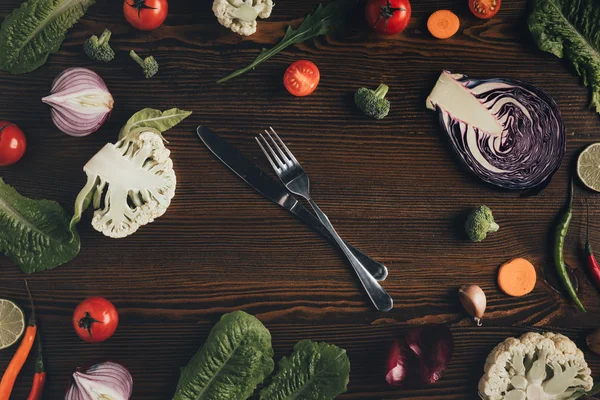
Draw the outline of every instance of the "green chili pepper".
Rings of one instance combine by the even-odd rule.
[[[557,224],[555,232],[555,241],[554,256],[555,266],[560,279],[568,294],[582,312],[587,312],[579,299],[567,271],[567,267],[564,261],[564,257],[563,252],[565,240],[572,217],[574,190],[573,181],[571,178],[569,194],[569,198],[567,206],[560,217]]]

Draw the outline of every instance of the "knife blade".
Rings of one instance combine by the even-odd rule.
[[[208,149],[226,166],[239,177],[263,196],[292,213],[310,227],[337,246],[334,239],[320,221],[292,195],[288,191],[280,181],[274,179],[240,153],[237,149],[206,127],[200,125],[197,129],[197,134]],[[374,260],[345,241],[349,248],[376,280],[381,281],[386,279],[388,272],[384,265]]]

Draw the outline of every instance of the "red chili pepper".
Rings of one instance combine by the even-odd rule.
[[[38,329],[38,333],[36,338],[38,346],[38,353],[35,366],[35,373],[31,390],[27,400],[41,400],[46,378],[43,360],[41,340]]]
[[[600,266],[597,261],[593,253],[591,246],[589,242],[589,207],[586,201],[587,213],[587,219],[586,240],[586,244],[585,248],[587,259],[587,263],[589,271],[598,289],[600,289]]]

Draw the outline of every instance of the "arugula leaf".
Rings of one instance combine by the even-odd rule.
[[[312,38],[327,34],[343,24],[347,19],[348,15],[356,3],[356,0],[336,0],[325,6],[319,4],[313,14],[307,15],[301,24],[296,30],[289,25],[285,35],[282,39],[276,46],[270,49],[263,49],[256,59],[249,65],[236,71],[224,78],[217,81],[217,83],[222,83],[239,76],[249,71],[291,45],[303,42]]]
[[[206,342],[182,371],[175,395],[172,400],[244,400],[251,396],[257,385],[261,383],[274,369],[273,352],[270,333],[258,319],[242,311],[237,311],[229,314],[225,314],[217,324],[212,329]]]
[[[584,85],[590,87],[591,97],[590,108],[595,108],[596,112],[600,113],[600,3],[596,0],[533,0],[533,10],[529,17],[528,25],[534,39],[541,50],[552,53],[558,57],[567,59],[577,73],[582,78]]]
[[[174,108],[163,112],[159,110],[148,108],[136,112],[122,128],[119,134],[119,139],[121,139],[136,129],[143,128],[152,128],[157,130],[159,134],[170,129],[192,114],[192,112],[180,110],[181,109]]]
[[[16,74],[31,72],[44,64],[47,60],[49,54],[57,52],[65,38],[67,32],[85,13],[90,5],[94,4],[95,0],[29,0],[13,11],[3,22],[0,31],[0,69]]]
[[[309,340],[303,340],[294,345],[294,351],[290,357],[285,357],[279,362],[278,371],[271,383],[260,392],[260,400],[289,400],[296,399],[329,400],[346,391],[349,380],[350,362],[345,350],[331,344],[313,342]]]
[[[19,265],[23,272],[30,273],[51,269],[67,262],[74,258],[80,252],[80,239],[77,231],[69,229],[69,217],[63,208],[56,202],[47,200],[33,200],[19,194],[15,189],[8,185],[0,177],[0,252],[5,254],[14,262]]]

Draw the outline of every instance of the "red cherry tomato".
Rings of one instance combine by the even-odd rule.
[[[501,6],[501,0],[469,0],[469,7],[472,13],[477,17],[481,19],[487,19],[491,18],[497,14]]]
[[[123,10],[126,20],[134,27],[140,30],[146,31],[150,31],[155,29],[162,25],[168,14],[168,4],[167,0],[125,0],[123,4]]]
[[[25,152],[26,148],[26,138],[22,131],[14,124],[7,121],[0,121],[0,166],[6,166],[14,164],[21,159]]]
[[[320,81],[320,72],[317,66],[309,60],[300,60],[291,64],[287,69],[284,75],[284,85],[288,91],[292,95],[300,97],[307,96],[314,92]]]
[[[119,320],[118,313],[114,305],[109,301],[100,297],[91,297],[81,302],[75,309],[72,320],[73,326],[76,332],[81,339],[90,343],[96,343],[105,341],[113,335],[117,328]]]
[[[368,0],[365,11],[367,23],[376,32],[389,35],[401,32],[407,27],[411,16],[411,6],[409,0]]]

